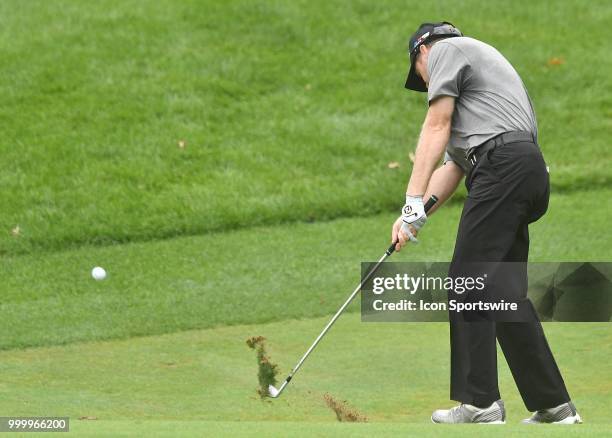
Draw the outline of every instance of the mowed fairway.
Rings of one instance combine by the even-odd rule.
[[[255,431],[271,436],[282,431],[292,435],[315,433],[354,435],[383,432],[436,436],[441,430],[428,423],[432,407],[448,404],[448,326],[442,323],[418,324],[362,324],[357,314],[345,315],[280,400],[261,401],[255,392],[257,379],[254,356],[244,342],[251,335],[267,336],[271,356],[285,372],[326,322],[326,318],[291,320],[268,324],[239,326],[109,342],[98,342],[2,353],[2,369],[4,398],[0,403],[0,410],[7,415],[49,413],[66,415],[74,419],[74,431],[149,433],[160,429],[169,435],[185,432],[201,433],[251,434]],[[579,427],[582,431],[596,436],[611,426],[607,415],[612,387],[609,380],[609,367],[605,365],[611,351],[612,335],[607,324],[576,325],[549,323],[545,327],[565,375],[566,381],[587,423]],[[525,426],[516,424],[527,414],[501,355],[501,376],[500,385],[509,412],[508,423],[495,432],[525,433]],[[348,401],[367,416],[371,424],[338,427],[334,416],[322,400],[325,392]],[[537,435],[551,433],[550,427],[528,429]],[[92,417],[96,419],[77,421],[78,417]]]
[[[441,432],[428,423],[432,408],[448,404],[448,326],[440,323],[385,324],[359,323],[358,305],[352,305],[279,401],[261,401],[257,395],[256,358],[245,342],[250,336],[266,336],[273,361],[279,364],[284,375],[322,328],[328,317],[312,317],[333,312],[358,280],[360,259],[372,258],[388,241],[382,226],[392,219],[391,214],[315,225],[289,225],[256,231],[266,241],[258,244],[261,260],[252,261],[249,250],[227,253],[228,260],[215,260],[218,239],[242,241],[244,230],[199,238],[63,252],[41,257],[19,256],[7,260],[13,277],[24,285],[24,290],[39,291],[40,297],[19,295],[16,284],[9,289],[10,301],[2,303],[4,351],[0,352],[1,393],[0,412],[10,415],[69,415],[75,431],[94,434],[217,434],[278,436],[284,432],[297,435],[324,434],[355,435],[413,433],[436,436]],[[545,328],[571,391],[586,421],[579,431],[597,436],[611,427],[607,414],[612,389],[608,359],[612,351],[612,332],[607,324],[546,323]],[[578,204],[592,210],[610,191],[602,191],[583,196],[553,196],[550,216],[532,228],[534,260],[546,260],[551,247],[565,254],[558,259],[610,259],[609,241],[596,238],[605,216],[590,216],[577,242],[570,242],[564,233],[567,212]],[[422,244],[394,256],[394,260],[437,260],[449,258],[458,207],[449,207],[445,215],[434,216]],[[508,423],[500,432],[525,433],[517,423],[526,413],[504,361],[500,355],[501,389],[508,407]],[[327,392],[354,405],[370,419],[366,425],[339,425],[321,397]],[[95,260],[109,260],[109,279],[99,284],[87,278],[86,265]],[[311,242],[332,235],[335,240],[313,246],[323,253],[314,258]],[[529,429],[537,436],[551,434],[550,427]],[[200,327],[218,327],[151,336],[145,334],[171,332]],[[150,278],[137,271],[156,265],[160,271],[148,270]],[[55,266],[66,266],[72,273],[55,273]],[[19,349],[15,347],[46,344],[64,345]],[[276,242],[285,242],[287,250],[276,251]],[[461,429],[466,435],[484,433],[479,430]],[[124,339],[92,342],[87,339]],[[76,420],[90,416],[96,420]]]
[[[416,3],[357,1],[81,1],[7,0],[0,3],[0,92],[4,99],[0,111],[0,367],[0,416],[69,416],[76,436],[109,436],[491,436],[491,429],[434,427],[428,420],[433,409],[452,405],[448,400],[448,326],[440,323],[360,324],[357,303],[351,306],[279,400],[258,399],[256,355],[244,343],[251,336],[265,336],[271,357],[285,376],[359,280],[360,262],[378,259],[389,243],[389,228],[400,207],[411,164],[407,154],[414,148],[426,106],[424,96],[404,91],[407,35],[422,21],[449,19],[467,34],[495,44],[515,65],[535,102],[543,151],[550,167],[553,192],[548,215],[530,228],[533,261],[612,261],[609,206],[612,193],[610,138],[612,67],[607,31],[612,9],[608,1],[537,1],[489,2],[481,0]],[[612,429],[609,408],[612,403],[612,331],[609,324],[546,323],[545,330],[585,424],[563,430],[566,435],[603,436]],[[449,261],[465,190],[429,220],[420,244],[393,255],[392,261]],[[559,436],[558,427],[523,427],[517,423],[527,415],[504,360],[500,355],[500,385],[508,411],[508,424],[494,429],[497,436]],[[325,392],[348,402],[370,419],[364,424],[338,423],[322,399]],[[107,268],[108,279],[96,283],[88,273],[96,264]]]

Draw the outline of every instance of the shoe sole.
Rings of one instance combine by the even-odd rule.
[[[560,421],[554,422],[551,424],[581,424],[582,420],[579,414],[574,415],[576,416],[570,416]]]
[[[579,414],[574,415],[576,416],[569,416],[562,420],[548,423],[542,422],[534,422],[524,421],[523,424],[560,424],[565,425],[578,424],[582,424],[583,422]]]
[[[435,424],[474,424],[493,425],[506,424],[506,422],[502,420],[493,421],[489,422],[466,423],[441,423],[434,421],[433,417],[430,417],[432,423]]]

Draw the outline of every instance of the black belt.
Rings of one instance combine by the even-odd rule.
[[[534,137],[532,133],[521,131],[514,131],[512,132],[508,132],[497,136],[487,141],[482,144],[466,150],[466,158],[471,165],[475,166],[479,159],[490,150],[496,147],[504,144],[520,142],[531,142],[535,143]]]

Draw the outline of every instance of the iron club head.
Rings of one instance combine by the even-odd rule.
[[[279,395],[280,391],[273,386],[274,385],[269,385],[268,390],[269,395],[273,398],[277,398]]]

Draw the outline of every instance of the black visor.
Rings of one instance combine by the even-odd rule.
[[[405,84],[405,88],[422,92],[427,92],[427,87],[424,81],[415,71],[415,61],[421,45],[427,44],[437,39],[452,37],[464,36],[461,32],[449,22],[441,22],[437,23],[424,23],[420,25],[418,30],[413,34],[409,41],[410,67],[407,79]]]

